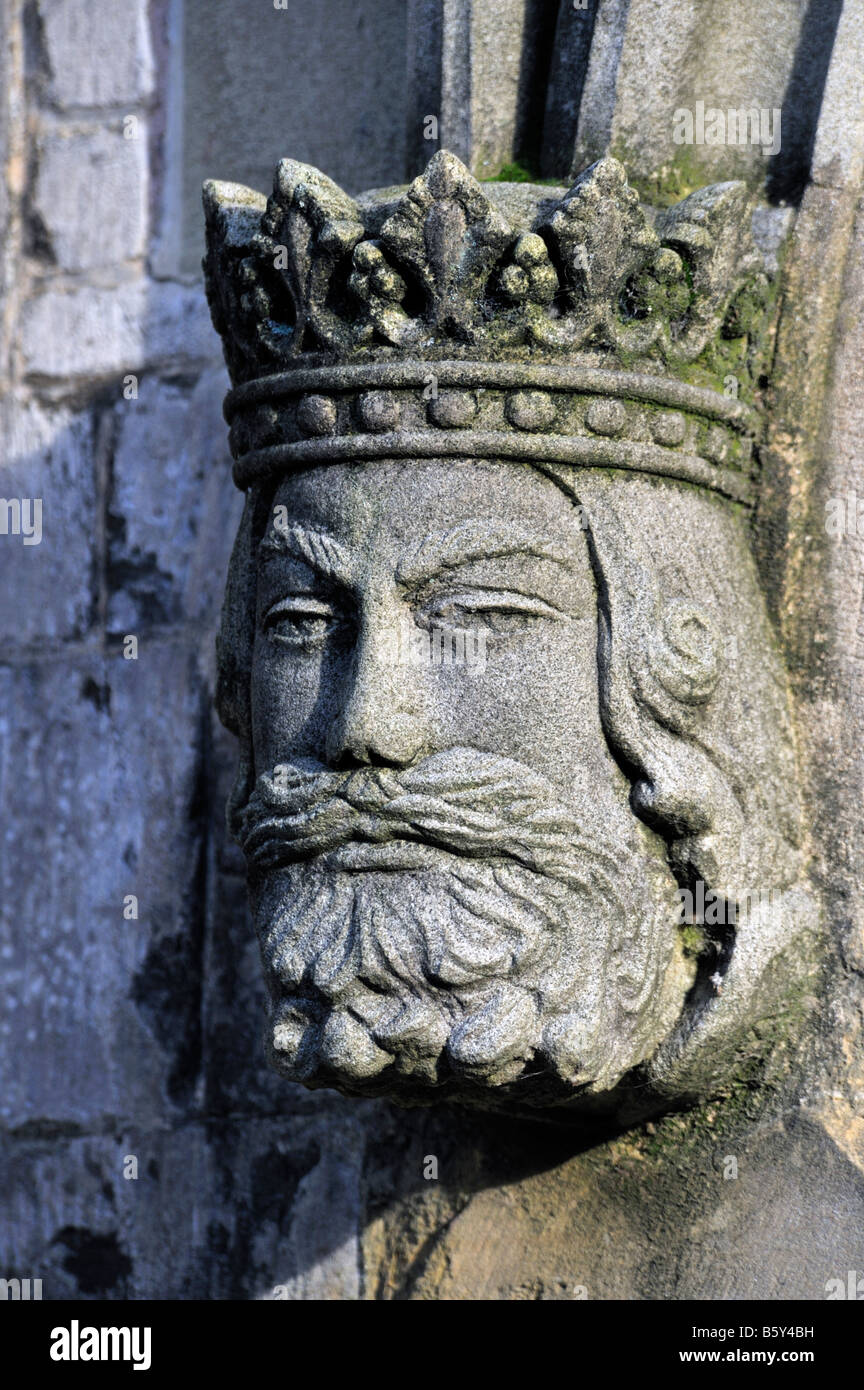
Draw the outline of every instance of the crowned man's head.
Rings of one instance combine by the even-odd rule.
[[[733,913],[683,929],[681,898],[699,885],[727,903],[766,884],[782,899],[798,880],[797,807],[783,684],[745,535],[754,410],[716,388],[705,356],[722,330],[743,381],[753,362],[747,322],[766,297],[739,185],[704,190],[651,225],[613,160],[594,167],[570,191],[477,184],[451,155],[439,155],[409,190],[352,201],[315,170],[284,160],[269,202],[233,185],[207,185],[209,294],[235,384],[227,406],[246,509],[234,553],[220,641],[220,712],[242,742],[230,823],[244,850],[270,997],[271,1060],[295,1081],[416,1102],[447,1098],[507,1109],[606,1105],[609,1093],[688,1096],[714,1084],[788,987],[789,913],[775,905],[741,926]]]

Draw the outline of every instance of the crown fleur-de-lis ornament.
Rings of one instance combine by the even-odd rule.
[[[281,161],[269,201],[231,184],[205,184],[208,248],[205,264],[208,294],[236,389],[227,403],[239,483],[285,467],[365,449],[386,457],[395,428],[410,430],[419,453],[559,458],[587,466],[593,461],[681,478],[744,502],[750,495],[750,460],[759,417],[741,392],[727,395],[711,350],[734,333],[741,345],[736,383],[746,389],[761,326],[758,314],[742,330],[735,310],[741,298],[764,303],[769,283],[750,235],[750,201],[743,183],[704,188],[650,222],[618,161],[608,157],[585,171],[562,197],[548,187],[526,187],[519,226],[497,206],[495,184],[480,185],[454,155],[442,150],[402,196],[350,198],[320,172],[291,160]],[[430,372],[437,378],[434,400],[425,388]]]

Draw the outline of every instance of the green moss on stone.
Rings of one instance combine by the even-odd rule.
[[[524,163],[518,160],[504,164],[498,173],[490,177],[480,180],[482,182],[506,182],[517,183],[524,182],[538,185],[557,186],[568,181],[555,178],[544,178],[539,176]]]
[[[671,161],[646,176],[632,172],[638,165],[638,158],[632,157],[629,151],[619,144],[611,152],[624,166],[628,173],[628,182],[637,192],[641,201],[655,208],[664,209],[672,206],[712,181],[705,168],[694,155],[692,146],[680,146]]]
[[[707,944],[706,932],[698,924],[683,926],[681,933],[681,939],[685,956],[693,957],[700,956],[705,952]]]

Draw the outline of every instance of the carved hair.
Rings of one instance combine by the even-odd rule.
[[[774,889],[784,888],[799,878],[800,810],[785,674],[763,601],[742,518],[732,506],[695,489],[640,476],[621,482],[596,470],[577,472],[551,465],[549,474],[581,508],[598,590],[599,629],[598,666],[602,723],[611,749],[632,782],[631,803],[635,812],[669,841],[671,860],[682,881],[701,879],[731,899],[762,884],[769,864]]]

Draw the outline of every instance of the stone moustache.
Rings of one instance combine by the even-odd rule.
[[[247,858],[251,901],[270,996],[269,1055],[282,1074],[305,1085],[414,1104],[450,1100],[517,1114],[619,1123],[722,1091],[786,1033],[817,962],[818,911],[803,878],[799,803],[786,683],[747,540],[757,474],[763,360],[770,337],[773,285],[752,238],[747,190],[736,182],[703,189],[663,213],[643,209],[615,159],[588,168],[571,188],[478,182],[445,151],[406,189],[383,189],[352,199],[314,168],[283,160],[269,200],[237,184],[206,184],[208,297],[234,384],[226,402],[237,481],[247,502],[232,558],[218,650],[220,715],[241,744],[228,820]],[[682,927],[680,893],[704,899],[759,899],[759,909]]]

